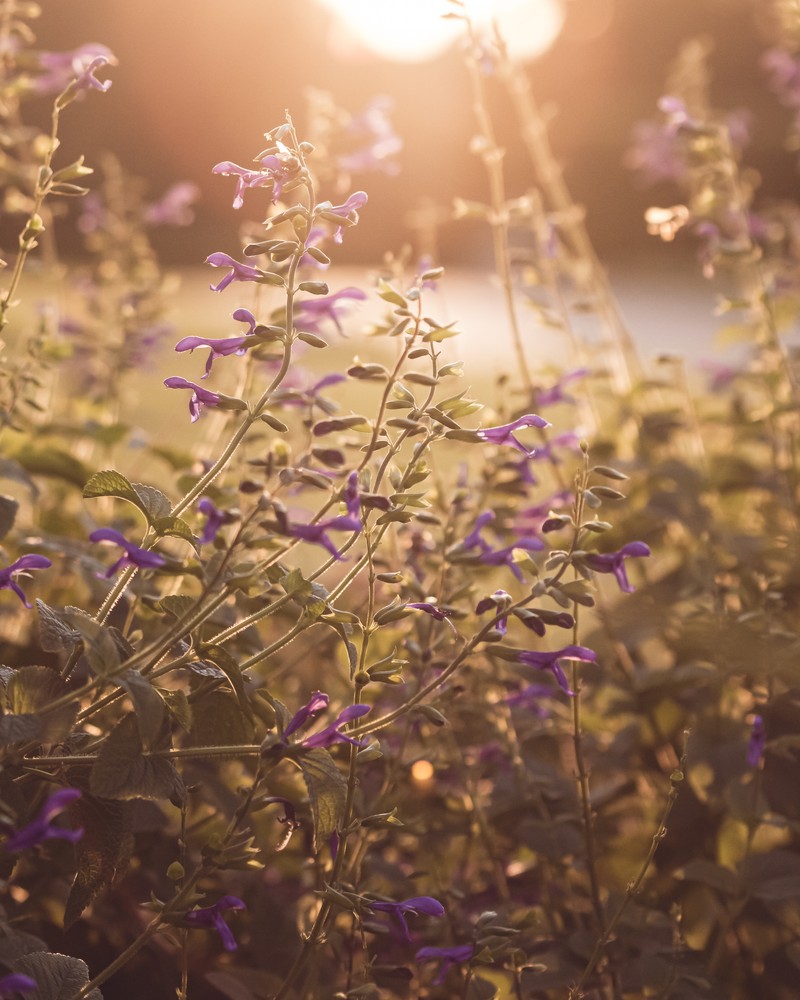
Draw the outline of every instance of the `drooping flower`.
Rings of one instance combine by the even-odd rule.
[[[260,169],[249,169],[229,161],[220,162],[212,168],[212,173],[227,176],[236,176],[236,188],[233,204],[234,210],[242,207],[245,190],[265,186],[272,186],[272,203],[277,201],[285,184],[297,176],[301,168],[300,159],[287,147],[278,141],[276,147],[278,152],[267,154],[259,159]]]
[[[160,199],[146,206],[144,213],[144,221],[149,225],[157,226],[162,225],[187,226],[194,221],[194,213],[191,206],[198,199],[200,192],[199,186],[191,182],[183,181],[170,186]]]
[[[518,538],[511,544],[500,548],[493,548],[481,535],[481,530],[495,519],[495,514],[491,511],[484,511],[477,517],[472,531],[463,539],[462,546],[466,551],[477,547],[479,551],[479,561],[485,565],[496,566],[507,565],[517,579],[523,581],[524,575],[514,559],[514,549],[520,549],[531,551],[539,551],[545,548],[543,541],[534,535],[525,535]]]
[[[421,913],[429,916],[442,917],[446,912],[444,906],[436,899],[426,896],[419,896],[398,902],[371,900],[367,902],[368,909],[378,912],[386,912],[399,926],[406,941],[411,941],[410,932],[405,918],[406,914],[417,915]]]
[[[191,336],[181,339],[175,346],[176,352],[191,351],[199,347],[208,347],[210,350],[202,378],[207,378],[211,370],[213,362],[218,358],[233,355],[244,355],[248,347],[257,342],[253,335],[257,322],[251,311],[245,308],[239,308],[231,315],[234,320],[247,324],[248,330],[246,334],[237,337],[221,339],[211,339]]]
[[[217,285],[210,285],[210,291],[221,292],[233,282],[259,281],[263,276],[261,270],[254,266],[238,261],[224,252],[215,252],[208,256],[204,262],[214,267],[227,267],[231,270],[221,279]]]
[[[12,833],[2,846],[6,851],[15,853],[30,849],[48,839],[62,839],[75,843],[83,836],[83,828],[72,829],[56,825],[52,821],[67,809],[71,803],[81,798],[81,790],[73,788],[63,788],[49,795],[42,806],[36,819]]]
[[[455,964],[471,961],[474,955],[475,948],[473,944],[469,944],[441,947],[427,946],[418,950],[415,955],[415,959],[418,964],[430,961],[437,961],[441,963],[440,968],[432,983],[434,985],[439,985],[443,983],[450,968]]]
[[[556,695],[557,689],[549,685],[543,684],[530,684],[505,698],[505,702],[508,706],[524,708],[532,712],[541,719],[547,718],[550,714],[548,707],[542,703],[542,699],[551,699]]]
[[[408,602],[406,607],[422,611],[438,621],[445,622],[457,636],[457,631],[450,618],[453,613],[452,609],[446,608],[431,602]]]
[[[766,744],[766,734],[763,719],[761,715],[756,714],[753,719],[751,733],[748,745],[747,756],[747,762],[750,767],[757,768],[763,758]]]
[[[616,552],[606,553],[590,553],[583,556],[583,561],[590,569],[600,573],[613,573],[622,592],[631,593],[635,590],[628,579],[624,560],[629,557],[645,557],[651,554],[650,548],[644,542],[634,541],[628,543]]]
[[[368,297],[363,290],[355,287],[347,287],[333,294],[306,299],[294,305],[294,324],[296,329],[302,332],[319,333],[321,323],[325,320],[331,321],[339,333],[343,333],[340,318],[346,307],[342,304],[347,300],[364,300]]]
[[[0,978],[0,997],[4,1000],[10,1000],[15,994],[31,992],[38,988],[38,983],[32,978],[26,975],[18,973],[11,973]]]
[[[336,743],[345,742],[359,747],[364,745],[364,741],[356,739],[341,732],[341,728],[348,723],[366,714],[371,710],[371,706],[363,704],[355,704],[347,707],[339,714],[334,722],[316,733],[298,740],[296,744],[306,748],[327,747]],[[311,699],[295,713],[283,731],[282,741],[284,745],[288,745],[288,737],[313,722],[323,712],[327,710],[329,703],[329,697],[326,693],[318,691],[313,693]]]
[[[53,564],[48,558],[37,554],[28,554],[21,557],[13,563],[0,571],[0,589],[13,590],[28,609],[32,607],[21,588],[14,578],[19,574],[32,569],[43,569],[48,568]]]
[[[346,134],[360,144],[353,151],[339,156],[338,165],[344,171],[356,173],[371,171],[382,171],[389,174],[397,173],[398,167],[393,158],[399,153],[403,145],[402,141],[393,128],[389,115],[393,107],[393,100],[380,94],[371,100],[362,114],[352,116],[347,126]]]
[[[531,458],[536,453],[536,449],[528,449],[519,441],[514,432],[522,428],[532,427],[541,428],[549,426],[549,422],[535,414],[526,414],[507,424],[486,428],[479,429],[476,434],[481,440],[498,445],[509,445]]]
[[[246,904],[240,899],[231,895],[225,895],[212,905],[187,912],[184,917],[185,922],[191,926],[208,928],[216,930],[220,937],[225,950],[229,952],[235,951],[238,945],[232,931],[226,922],[222,913],[231,910],[246,910]]]
[[[269,173],[258,169],[246,168],[230,161],[223,161],[212,167],[212,173],[224,176],[236,176],[236,188],[233,203],[233,208],[238,209],[242,207],[245,190],[267,185],[272,183],[272,178]]]
[[[142,548],[128,541],[120,532],[110,528],[103,528],[93,531],[88,539],[93,542],[109,541],[119,546],[124,550],[124,554],[115,562],[103,576],[107,580],[121,569],[130,566],[146,569],[163,567],[166,563],[165,558],[159,554]]]
[[[522,651],[517,654],[517,661],[540,670],[548,670],[552,672],[562,690],[570,696],[574,696],[560,662],[563,659],[594,663],[596,662],[596,654],[593,650],[577,645],[569,645],[554,651]]]
[[[317,205],[315,215],[337,225],[333,233],[334,243],[341,244],[343,240],[342,233],[344,228],[356,225],[359,220],[359,212],[369,200],[366,192],[358,191],[351,194],[342,204],[334,205],[329,201],[322,202]]]
[[[202,532],[198,539],[199,544],[207,544],[214,541],[220,529],[226,522],[229,516],[225,511],[218,509],[210,497],[202,497],[197,505],[197,510],[207,518]]]
[[[511,596],[505,590],[499,589],[492,594],[480,600],[475,609],[475,613],[480,615],[489,610],[493,610],[495,614],[500,610],[507,607],[513,602]],[[507,631],[507,615],[503,615],[495,624],[495,628],[500,634],[505,635]]]
[[[321,522],[310,524],[288,523],[284,532],[292,537],[323,546],[336,560],[343,559],[341,551],[336,547],[328,535],[328,531],[337,531],[360,532],[362,527],[360,519],[351,515],[335,517]]]
[[[536,393],[536,402],[537,406],[553,405],[559,403],[575,403],[574,398],[565,392],[565,385],[584,377],[590,373],[588,368],[581,368],[563,374],[554,384],[545,389],[539,389]]]
[[[164,385],[169,388],[179,388],[193,390],[190,398],[189,407],[191,422],[198,421],[202,406],[213,407],[219,405],[220,399],[220,394],[201,387],[179,376],[171,376],[164,380]]]
[[[116,60],[110,49],[100,43],[87,43],[73,50],[62,52],[49,52],[45,51],[37,53],[37,60],[42,72],[31,81],[31,89],[42,95],[59,94],[74,80],[81,80],[80,89],[93,88],[106,92],[111,85],[111,81],[99,82],[92,74],[102,65],[116,65]]]
[[[348,514],[354,518],[359,518],[361,504],[357,470],[349,474],[348,479],[343,492],[343,498]]]

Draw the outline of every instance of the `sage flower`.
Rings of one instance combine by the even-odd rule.
[[[229,516],[226,512],[219,509],[209,497],[202,497],[197,505],[197,510],[207,518],[202,532],[198,539],[199,544],[207,544],[214,541],[220,529],[226,522]]]
[[[426,896],[419,896],[398,902],[371,900],[366,903],[367,907],[376,912],[386,912],[399,926],[406,941],[411,941],[410,932],[405,918],[406,914],[416,915],[421,913],[429,916],[440,917],[446,913],[444,906],[436,899]]]
[[[162,225],[187,226],[194,221],[194,213],[191,206],[198,199],[200,192],[199,186],[191,182],[183,181],[170,186],[159,200],[148,205],[144,211],[144,221],[149,225],[157,226]]]
[[[471,961],[474,955],[474,944],[469,943],[461,945],[439,947],[429,946],[419,949],[415,955],[415,959],[418,964],[430,961],[437,961],[441,963],[439,971],[431,984],[438,985],[443,983],[450,968],[455,964]]]
[[[23,573],[27,570],[49,568],[52,564],[48,558],[37,554],[28,554],[21,557],[4,569],[0,570],[0,590],[5,589],[12,590],[28,609],[32,607],[15,578],[19,574]]]
[[[215,904],[187,912],[184,917],[185,922],[191,926],[208,928],[216,930],[220,937],[225,950],[229,952],[235,951],[238,945],[232,931],[223,917],[223,912],[230,910],[246,910],[246,904],[240,899],[231,895],[227,895],[220,898]]]
[[[0,978],[0,998],[10,998],[17,993],[26,993],[38,989],[38,983],[32,978],[26,975],[17,973],[12,973]]]
[[[169,388],[179,388],[192,390],[192,395],[189,402],[189,407],[191,422],[196,422],[199,418],[202,407],[213,407],[220,404],[220,394],[203,388],[179,376],[171,376],[164,380],[164,385]]]
[[[124,551],[123,555],[115,562],[102,577],[108,579],[121,569],[131,566],[144,569],[159,568],[166,564],[165,558],[159,554],[142,548],[128,541],[120,532],[110,528],[103,528],[93,531],[89,536],[89,540],[93,542],[109,541],[121,547]]]
[[[181,339],[175,346],[176,352],[191,351],[199,347],[206,347],[210,349],[205,368],[202,378],[207,378],[210,372],[215,359],[232,355],[244,355],[248,347],[257,342],[253,335],[256,325],[256,319],[250,310],[241,308],[234,311],[232,315],[233,319],[247,324],[248,330],[246,334],[237,337],[222,339],[213,339],[191,336]]]
[[[296,329],[302,332],[319,333],[321,323],[326,319],[332,321],[339,333],[343,332],[340,320],[341,314],[346,308],[343,304],[345,300],[364,300],[368,297],[363,290],[355,287],[348,287],[330,295],[314,297],[295,303],[294,310],[294,324]]]
[[[31,88],[37,93],[43,95],[59,94],[73,81],[80,81],[79,89],[93,88],[106,92],[111,85],[111,81],[100,82],[92,75],[101,65],[116,64],[116,60],[110,49],[100,43],[87,43],[75,49],[63,52],[53,52],[45,51],[37,53],[37,60],[42,73],[31,81]]]
[[[212,173],[236,177],[236,188],[233,203],[233,209],[242,208],[245,190],[271,185],[272,203],[277,201],[285,184],[299,174],[301,164],[297,156],[281,143],[277,143],[278,152],[265,155],[259,159],[260,169],[249,169],[229,161],[220,162],[212,168]]]
[[[83,836],[83,828],[72,829],[56,825],[53,820],[67,809],[71,803],[81,798],[81,790],[73,788],[62,788],[47,797],[36,819],[12,833],[2,846],[6,851],[15,853],[27,850],[49,839],[62,839],[75,843]]]
[[[230,267],[229,273],[222,278],[217,285],[210,285],[210,291],[221,292],[233,282],[259,281],[262,276],[261,270],[257,267],[240,262],[223,252],[215,252],[208,256],[204,262],[214,267]]]
[[[569,645],[554,651],[523,651],[517,654],[518,662],[542,670],[548,670],[552,672],[561,688],[567,695],[574,696],[574,692],[570,689],[568,681],[560,663],[561,659],[575,660],[592,663],[596,663],[596,654],[593,650],[577,645]]]
[[[750,767],[757,768],[763,758],[766,744],[766,734],[763,719],[761,715],[756,714],[753,719],[747,754],[747,762]]]
[[[316,208],[316,214],[323,219],[338,224],[334,230],[332,238],[335,243],[341,244],[343,240],[342,233],[345,226],[352,226],[357,224],[359,220],[359,211],[368,201],[368,195],[362,191],[352,193],[342,204],[334,205],[329,201],[319,203]]]
[[[351,515],[347,515],[312,524],[287,524],[285,531],[289,536],[323,546],[336,560],[343,559],[341,551],[336,547],[328,535],[329,530],[339,531],[360,532],[362,527],[360,519]]]
[[[406,604],[406,607],[422,611],[436,620],[447,624],[454,634],[458,634],[456,629],[450,618],[453,613],[452,609],[445,608],[430,602],[412,602]]]
[[[622,592],[631,593],[635,590],[627,576],[624,560],[629,557],[645,557],[651,554],[650,548],[642,541],[634,541],[628,543],[616,552],[606,553],[590,553],[583,556],[583,561],[585,565],[596,572],[603,573],[613,573]]]
[[[486,428],[478,429],[477,436],[485,442],[501,445],[509,445],[529,457],[533,457],[537,449],[528,449],[519,441],[514,432],[522,428],[535,427],[540,429],[549,426],[549,422],[535,414],[526,414],[507,424]]]
[[[309,749],[330,746],[336,743],[344,742],[361,747],[365,741],[356,739],[341,732],[341,728],[348,723],[369,713],[371,706],[363,704],[355,704],[347,707],[339,714],[334,722],[316,733],[301,739],[295,744]],[[329,706],[329,697],[326,693],[318,691],[313,693],[311,699],[295,713],[283,731],[282,742],[287,746],[289,737],[315,720]]]

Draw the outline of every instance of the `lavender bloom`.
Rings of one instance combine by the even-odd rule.
[[[627,576],[624,560],[628,557],[644,557],[652,554],[649,548],[644,542],[636,541],[625,544],[619,551],[604,554],[594,553],[587,554],[583,558],[585,565],[596,572],[603,573],[614,573],[621,591],[627,593],[632,593],[635,589],[630,583]]]
[[[362,191],[357,191],[350,195],[343,204],[334,205],[329,201],[319,203],[317,207],[317,213],[320,217],[333,222],[341,222],[334,231],[333,237],[334,243],[341,244],[343,240],[342,232],[345,225],[352,226],[358,223],[359,217],[358,211],[368,202],[368,195]]]
[[[284,185],[298,174],[301,164],[297,157],[284,145],[278,142],[279,153],[269,154],[260,159],[261,168],[255,170],[242,167],[229,161],[220,162],[212,168],[212,173],[237,177],[235,196],[233,202],[234,209],[242,208],[245,189],[272,185],[272,202],[276,202],[280,196]]]
[[[429,602],[415,602],[411,603],[407,603],[406,607],[422,611],[438,621],[444,621],[457,636],[457,631],[450,618],[453,612],[451,610]]]
[[[327,296],[318,296],[295,304],[294,311],[294,324],[297,330],[305,332],[319,333],[320,323],[327,318],[334,324],[339,333],[343,333],[340,321],[341,312],[346,308],[342,305],[342,300],[364,300],[368,297],[365,292],[355,287],[349,287]]]
[[[467,535],[462,544],[465,549],[479,548],[480,552],[479,559],[482,564],[494,566],[506,565],[520,582],[524,580],[524,575],[515,562],[513,556],[514,549],[522,549],[530,551],[539,551],[545,548],[544,544],[539,538],[529,535],[518,538],[513,544],[497,549],[492,548],[480,535],[481,529],[488,523],[494,520],[495,514],[488,510],[477,517],[474,529]]]
[[[440,917],[445,914],[445,908],[438,900],[427,896],[420,896],[398,902],[382,901],[367,901],[367,906],[374,911],[387,913],[397,922],[406,941],[411,941],[410,931],[405,919],[406,914],[417,914],[421,913],[431,916]]]
[[[750,767],[757,768],[763,758],[766,744],[766,734],[763,719],[761,715],[756,714],[753,719],[751,734],[748,746],[747,755],[747,762]]]
[[[482,441],[500,445],[507,444],[520,451],[528,457],[532,457],[536,453],[535,449],[527,449],[513,433],[520,428],[529,427],[543,428],[549,426],[549,422],[534,414],[527,414],[510,423],[478,430],[477,435]]]
[[[570,689],[568,681],[559,661],[563,659],[578,660],[584,662],[596,663],[596,654],[593,650],[577,645],[569,645],[558,650],[546,652],[530,651],[522,651],[517,655],[518,662],[540,669],[549,670],[553,673],[560,687],[567,695],[574,696],[574,692]]]
[[[109,541],[121,547],[124,553],[101,578],[108,579],[121,569],[130,566],[145,569],[164,567],[166,560],[160,554],[141,548],[130,542],[119,532],[110,528],[101,528],[90,533],[89,540],[93,542]]]
[[[174,346],[177,352],[188,351],[192,352],[196,347],[208,347],[210,351],[202,378],[207,378],[215,359],[232,355],[244,355],[248,347],[256,341],[253,335],[256,325],[256,319],[248,309],[239,308],[232,315],[233,319],[247,324],[249,328],[247,334],[237,337],[222,339],[212,339],[190,336],[182,339]]]
[[[537,460],[547,459],[554,464],[560,464],[560,460],[554,453],[554,448],[578,448],[580,441],[579,436],[572,432],[564,432],[552,438],[547,443],[536,448],[533,458]],[[522,461],[531,461],[527,458]]]
[[[323,546],[336,560],[343,559],[341,551],[337,549],[327,534],[329,530],[356,532],[360,532],[362,527],[361,522],[357,517],[347,515],[334,518],[314,524],[289,524],[285,530],[289,536]]]
[[[222,896],[214,905],[193,910],[186,913],[184,919],[189,926],[210,928],[216,930],[221,938],[224,949],[229,952],[236,950],[238,945],[232,932],[221,913],[228,910],[246,910],[246,904],[240,899],[231,895]]]
[[[38,987],[37,981],[26,975],[17,973],[13,973],[0,978],[0,998],[10,998],[13,994],[23,992],[30,992],[37,989]]]
[[[348,723],[366,714],[371,710],[371,706],[363,704],[356,704],[343,709],[332,724],[316,733],[299,740],[297,745],[307,748],[327,747],[342,742],[361,747],[365,744],[365,740],[357,740],[341,732],[341,728]],[[327,709],[329,704],[329,697],[326,693],[317,691],[313,693],[309,702],[298,710],[289,722],[283,732],[282,743],[287,746],[288,737],[315,720],[319,714]]]
[[[511,595],[504,590],[498,589],[493,594],[482,599],[477,605],[475,609],[476,614],[480,615],[489,610],[494,610],[495,613],[503,607],[507,607],[512,601]],[[500,634],[505,635],[507,631],[507,626],[508,616],[504,615],[495,623],[495,627]]]
[[[164,385],[169,388],[177,388],[192,389],[192,394],[189,404],[191,422],[196,422],[200,415],[200,411],[203,406],[213,407],[218,405],[220,401],[220,395],[197,385],[179,376],[171,376],[164,380]]]
[[[343,494],[343,499],[345,503],[348,514],[353,518],[359,518],[361,504],[357,471],[353,471],[349,475]]]
[[[111,85],[111,81],[100,82],[92,75],[100,65],[116,65],[116,60],[112,52],[104,45],[97,43],[87,43],[76,49],[64,52],[40,52],[37,58],[43,72],[31,84],[33,90],[42,95],[59,94],[75,79],[80,89],[92,88],[107,91]]]
[[[202,533],[198,538],[199,544],[207,544],[214,541],[221,527],[225,524],[228,515],[217,507],[209,497],[202,497],[196,506],[200,513],[206,516],[206,522]]]
[[[30,849],[48,839],[63,839],[75,843],[83,836],[83,828],[70,829],[54,825],[53,819],[65,811],[71,803],[82,797],[80,790],[73,788],[63,788],[47,797],[36,819],[13,833],[7,838],[3,846],[6,851],[15,853]]]
[[[557,690],[547,684],[531,684],[506,698],[505,702],[508,706],[525,708],[531,711],[541,719],[547,718],[550,713],[548,708],[540,703],[542,699],[553,698]]]
[[[441,963],[439,971],[432,984],[437,985],[443,983],[450,968],[455,964],[470,961],[474,955],[474,944],[469,944],[443,947],[423,947],[416,952],[415,959],[418,964],[429,961],[437,961]]]
[[[158,201],[152,203],[145,208],[144,220],[147,224],[155,226],[163,225],[186,226],[192,223],[194,216],[191,206],[199,198],[200,190],[196,184],[189,182],[180,182],[171,186]]]
[[[211,285],[209,290],[221,292],[234,281],[259,281],[263,274],[257,267],[240,262],[223,252],[214,252],[206,258],[205,262],[214,267],[230,267],[229,273],[223,277],[216,286]]]
[[[21,557],[13,563],[0,571],[0,590],[4,589],[13,590],[27,608],[33,607],[27,600],[24,593],[14,578],[16,575],[32,569],[43,569],[48,568],[53,564],[48,558],[37,554],[28,554]]]

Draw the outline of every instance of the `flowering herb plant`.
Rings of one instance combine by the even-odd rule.
[[[486,223],[515,354],[514,371],[483,404],[456,385],[464,366],[450,354],[457,325],[440,315],[444,268],[394,257],[362,288],[337,280],[336,250],[369,215],[368,170],[391,172],[400,148],[384,99],[353,115],[315,91],[308,135],[289,116],[272,128],[250,166],[224,160],[209,169],[232,188],[233,210],[258,199],[264,230],[205,258],[216,271],[208,293],[229,298],[233,329],[184,330],[167,315],[168,289],[147,234],[154,225],[190,224],[197,187],[184,181],[149,203],[112,157],[93,188],[83,159],[60,165],[58,132],[76,100],[106,100],[116,59],[99,43],[60,53],[38,51],[31,25],[37,5],[1,0],[3,185],[21,220],[0,299],[3,352],[0,376],[0,627],[4,649],[0,725],[0,996],[82,1000],[147,995],[204,998],[685,998],[794,996],[798,959],[798,467],[798,370],[782,328],[797,308],[797,246],[788,236],[797,207],[755,207],[756,191],[742,170],[742,120],[709,107],[702,45],[685,49],[660,107],[663,119],[638,128],[632,166],[681,185],[683,203],[648,211],[647,226],[668,240],[684,229],[700,239],[703,272],[740,283],[723,308],[737,314],[751,353],[697,399],[679,362],[648,378],[557,165],[535,97],[500,40],[478,37],[460,0],[445,7],[463,26],[467,71],[477,113],[475,150],[487,170],[487,204],[457,201],[456,214]],[[16,308],[29,262],[46,248],[62,197],[76,196],[90,263],[72,276],[78,296],[41,305],[35,320]],[[797,133],[798,6],[775,0],[777,42],[763,66]],[[171,336],[173,375],[151,381],[174,433],[147,442],[131,430],[137,404],[130,381]],[[502,88],[518,117],[534,193],[509,197],[491,114],[492,88]],[[536,368],[539,351],[521,317],[521,303],[537,302],[572,354],[563,373]],[[22,126],[28,97],[53,100],[50,134]],[[587,305],[603,338],[585,341],[574,318]],[[371,307],[370,338],[358,338],[353,314]],[[536,250],[521,270],[519,245]]]

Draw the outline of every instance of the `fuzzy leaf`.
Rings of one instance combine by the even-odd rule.
[[[145,755],[133,713],[123,718],[111,732],[101,747],[91,771],[90,787],[92,794],[104,798],[126,800],[139,798],[152,799],[164,799],[183,794],[184,786],[174,766],[169,760]]]
[[[131,807],[129,803],[98,798],[86,793],[71,806],[71,814],[84,831],[84,835],[77,844],[77,872],[67,900],[64,918],[65,929],[69,928],[80,916],[83,911],[101,891],[117,882],[126,872],[134,844],[130,813]]]
[[[242,711],[236,699],[226,692],[214,690],[193,704],[193,724],[190,743],[194,746],[213,746],[236,745],[253,742],[254,728]]]
[[[42,649],[48,652],[59,652],[65,650],[71,650],[74,645],[82,640],[81,633],[73,627],[64,615],[63,611],[49,606],[37,598],[35,603],[39,616],[39,630]]]
[[[136,670],[130,669],[116,678],[116,683],[128,693],[132,701],[140,738],[144,749],[148,750],[152,749],[158,738],[163,726],[165,707],[164,702],[149,680]]]
[[[312,815],[314,851],[318,852],[331,835],[337,830],[343,818],[346,799],[347,783],[328,751],[323,748],[314,748],[298,755],[297,762],[301,770],[309,795]]]
[[[33,447],[27,444],[14,457],[25,470],[33,475],[40,475],[62,480],[82,488],[88,477],[88,470],[78,459],[66,452],[53,447]]]
[[[15,742],[19,737],[17,733],[26,729],[32,734],[22,738],[36,738],[48,742],[58,742],[68,735],[77,718],[78,701],[71,702],[46,715],[41,714],[50,703],[70,692],[68,686],[56,671],[43,666],[28,666],[18,669],[8,682],[7,691],[8,709],[19,719],[15,722],[12,716],[5,715],[0,721],[0,732],[3,742]],[[34,735],[32,721],[37,722],[37,730]]]
[[[157,533],[161,536],[165,536],[176,537],[186,541],[196,548],[197,542],[194,535],[189,526],[182,518],[169,515],[164,517],[159,517],[152,522],[152,526]]]
[[[19,505],[17,501],[12,497],[5,495],[0,495],[0,538],[5,537],[13,526]]]
[[[135,483],[131,485],[138,498],[140,508],[145,514],[151,526],[157,521],[170,515],[172,508],[170,501],[164,493],[156,488],[145,484]]]
[[[14,971],[28,975],[36,981],[37,989],[26,996],[31,1000],[72,1000],[89,982],[88,966],[82,960],[62,954],[36,951],[24,956],[15,962]],[[102,1000],[102,993],[96,988],[89,993],[82,996],[84,1000]]]
[[[64,610],[64,618],[80,633],[85,645],[85,655],[91,669],[97,676],[103,676],[115,670],[123,660],[133,654],[133,648],[117,629],[110,626],[101,625],[80,609],[68,606]]]
[[[128,501],[144,512],[141,500],[133,486],[125,476],[113,470],[106,470],[94,474],[85,485],[83,491],[83,498],[96,498],[110,496],[119,498]]]
[[[224,673],[230,682],[242,711],[252,720],[252,711],[245,691],[244,682],[238,663],[231,654],[221,646],[209,645],[203,647],[201,652],[204,658],[217,665]]]

